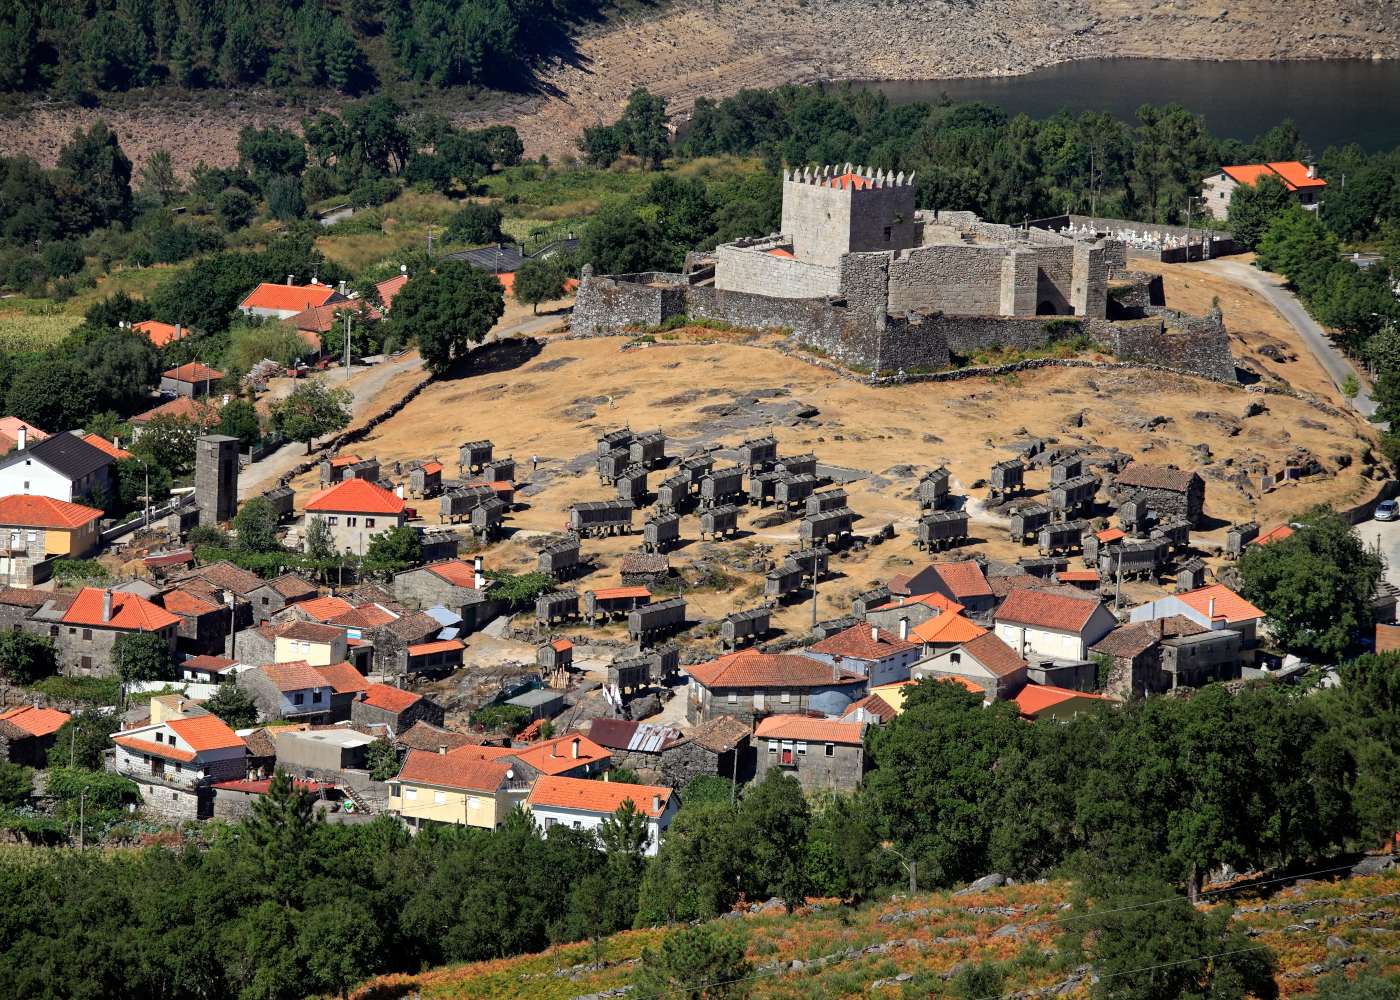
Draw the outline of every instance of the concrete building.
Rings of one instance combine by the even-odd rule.
[[[113,655],[118,638],[123,634],[142,633],[156,635],[166,641],[173,655],[181,618],[137,595],[116,590],[86,587],[74,595],[54,595],[52,616],[46,615],[41,608],[27,627],[39,635],[47,634],[56,644],[58,663],[63,670],[94,676],[110,676],[115,670]]]
[[[113,496],[112,468],[115,460],[104,451],[91,445],[72,432],[54,434],[35,444],[28,444],[26,431],[21,427],[18,446],[0,459],[0,496],[20,494],[43,496],[66,502],[78,502],[96,495],[107,497]]]
[[[828,637],[800,652],[806,656],[828,665],[866,676],[870,687],[908,679],[910,666],[918,659],[921,647],[918,642],[910,640],[907,620],[898,626],[898,634],[873,625],[860,624]]]
[[[912,679],[959,679],[967,687],[983,694],[986,702],[1011,699],[1027,682],[1027,662],[994,633],[984,633],[979,637],[953,648],[945,650],[915,664],[911,672]]]
[[[557,825],[596,832],[603,824],[628,802],[646,818],[647,840],[643,853],[647,857],[656,856],[662,835],[680,808],[680,796],[667,786],[639,785],[561,777],[542,776],[536,780],[525,804],[538,828],[545,832]]]
[[[94,508],[36,495],[0,496],[0,579],[6,586],[29,587],[47,581],[51,574],[51,561],[59,557],[83,559],[97,547],[99,521],[104,512]]]
[[[759,721],[754,733],[757,751],[755,781],[762,781],[770,769],[777,768],[797,778],[805,791],[821,789],[854,792],[862,781],[865,770],[863,741],[865,726],[857,722],[845,722],[788,715],[774,715]]]
[[[1242,186],[1253,186],[1266,177],[1276,180],[1295,196],[1299,205],[1310,212],[1319,209],[1321,196],[1328,183],[1318,175],[1315,165],[1294,161],[1279,161],[1270,163],[1224,166],[1216,173],[1202,180],[1202,199],[1205,211],[1214,219],[1227,220],[1232,195]]]
[[[374,536],[405,524],[405,505],[402,499],[374,483],[351,477],[313,495],[306,504],[307,528],[314,521],[322,521],[329,529],[335,550],[363,556]]]
[[[1077,596],[1018,588],[1012,591],[994,614],[994,633],[1022,659],[1034,655],[1053,659],[1082,660],[1087,659],[1089,648],[1115,627],[1118,621],[1097,597]]]
[[[209,396],[218,382],[223,379],[224,373],[198,362],[191,362],[163,372],[159,388],[162,394],[186,397],[192,399]]]
[[[201,525],[216,526],[230,522],[236,513],[238,504],[237,487],[239,467],[239,439],[224,435],[205,435],[198,438],[196,444],[195,497]]]
[[[696,724],[720,716],[731,716],[747,721],[773,714],[806,714],[839,715],[866,693],[868,679],[858,673],[826,665],[807,656],[788,654],[768,654],[746,649],[686,669],[689,679],[687,694],[687,721]]]
[[[507,750],[467,745],[451,750],[432,751],[408,750],[398,776],[389,784],[389,812],[398,815],[412,831],[434,823],[496,829],[516,806],[522,804],[530,789],[529,772],[518,764]]]
[[[341,772],[348,770],[365,770],[368,748],[377,737],[348,728],[306,729],[288,728],[272,731],[276,742],[278,767],[287,771],[295,777],[314,779],[334,778]]]
[[[207,713],[199,715],[183,715],[113,734],[112,740],[116,747],[111,766],[116,773],[137,783],[144,808],[174,819],[204,819],[213,815],[213,783],[247,777],[247,754],[244,741],[220,719]]]
[[[1261,610],[1222,583],[1156,600],[1132,609],[1128,615],[1131,622],[1147,622],[1180,615],[1208,630],[1228,629],[1239,634],[1241,656],[1246,664],[1252,664],[1258,644],[1258,631],[1265,616]]]
[[[289,720],[307,722],[330,722],[333,709],[333,687],[331,682],[311,665],[301,661],[266,664],[240,672],[237,677],[237,685],[243,689],[258,708],[260,721]]]

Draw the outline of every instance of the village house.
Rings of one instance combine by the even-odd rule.
[[[910,629],[941,617],[960,614],[964,611],[963,606],[939,593],[925,592],[909,595],[896,595],[887,601],[865,610],[864,617],[868,623],[896,633],[905,622]]]
[[[169,324],[154,320],[146,320],[131,324],[131,329],[147,338],[154,347],[161,348],[177,340],[182,339],[186,332],[181,324]]]
[[[993,632],[984,634],[957,647],[945,650],[916,664],[911,671],[912,678],[959,679],[970,689],[982,694],[987,702],[1010,699],[1027,683],[1027,662]]]
[[[962,606],[969,614],[978,615],[991,611],[995,607],[996,598],[981,565],[974,560],[929,564],[916,573],[896,575],[889,580],[891,594],[905,596],[928,593],[936,593]]]
[[[163,372],[159,388],[162,394],[193,399],[209,396],[218,382],[223,379],[224,373],[199,362],[191,362]]]
[[[332,664],[312,667],[331,687],[331,722],[349,721],[351,717],[353,703],[369,690],[370,685],[366,678],[351,663],[342,661]]]
[[[286,320],[309,308],[325,306],[332,303],[348,301],[348,296],[331,286],[314,282],[308,285],[295,285],[290,275],[285,284],[266,282],[258,284],[238,305],[238,309],[246,315]]]
[[[287,607],[315,597],[318,593],[317,587],[296,574],[287,573],[267,581],[257,578],[257,585],[240,594],[250,605],[254,622],[267,620]]]
[[[791,715],[768,716],[757,724],[754,735],[757,750],[755,781],[762,781],[770,769],[777,768],[796,777],[806,792],[822,789],[852,792],[859,787],[866,769],[863,742],[865,726],[858,722],[846,722]]]
[[[73,433],[58,433],[32,444],[27,441],[27,432],[21,427],[17,448],[0,459],[0,496],[31,494],[68,502],[78,502],[94,496],[113,497],[113,458],[104,451],[91,445]]]
[[[388,809],[416,832],[426,824],[437,823],[491,829],[497,828],[517,805],[522,804],[530,788],[528,772],[521,768],[508,751],[493,754],[490,748],[467,745],[456,749],[435,751],[408,750],[398,775],[389,783]]]
[[[0,711],[0,761],[38,768],[45,767],[49,750],[54,746],[56,733],[71,717],[68,713],[36,705],[14,707]]]
[[[196,655],[184,659],[178,665],[180,679],[191,683],[218,684],[233,681],[242,666],[235,658],[215,655]]]
[[[358,725],[385,725],[395,734],[407,730],[419,721],[440,726],[444,720],[444,711],[441,705],[421,695],[399,688],[372,682],[351,704],[351,721]]]
[[[0,418],[0,456],[6,455],[20,446],[20,441],[22,435],[28,444],[38,443],[48,437],[47,433],[17,417],[7,416]]]
[[[84,559],[97,547],[99,522],[104,513],[98,509],[38,495],[12,495],[0,498],[0,577],[5,585],[26,587],[45,582],[51,575],[51,559],[62,558]]]
[[[1092,711],[1104,706],[1117,704],[1116,700],[1101,695],[1051,686],[1031,684],[1023,688],[1012,700],[1022,717],[1029,720],[1040,720],[1045,719],[1062,722],[1067,722],[1083,712]]]
[[[1118,624],[1113,614],[1095,597],[1019,589],[1011,592],[994,614],[994,632],[1018,657],[1027,658],[1034,656],[1075,661],[1085,661],[1089,648]]]
[[[83,441],[106,453],[115,461],[120,461],[132,458],[132,453],[120,447],[120,442],[118,438],[107,439],[94,433],[87,433],[80,436]]]
[[[668,754],[675,754],[689,742],[689,738],[678,729],[670,726],[620,719],[596,718],[590,721],[587,732],[590,739],[610,751],[612,768],[625,768],[639,773],[646,777],[661,776]]]
[[[656,785],[639,785],[563,777],[541,776],[535,782],[524,804],[542,833],[558,825],[597,833],[604,822],[628,802],[646,818],[647,840],[643,853],[647,857],[655,856],[659,848],[661,835],[668,827],[680,807],[680,796],[668,787]]]
[[[480,734],[462,733],[420,721],[395,735],[394,745],[402,754],[414,749],[437,753],[455,749],[465,746],[482,746],[491,744],[492,740]]]
[[[246,602],[240,602],[234,594],[224,594],[227,604],[219,601],[220,594],[193,586],[185,587],[176,586],[155,594],[155,599],[164,609],[180,618],[180,623],[177,629],[177,652],[188,655],[217,655],[226,652],[229,637],[236,629],[236,622],[247,617]],[[243,604],[240,615],[239,604]]]
[[[581,733],[571,732],[560,736],[511,749],[511,755],[538,773],[546,775],[586,778],[600,775],[611,767],[611,757],[609,751]]]
[[[331,682],[304,660],[263,665],[242,671],[237,676],[237,685],[246,692],[257,707],[261,721],[289,720],[307,722],[331,722],[333,688]]]
[[[908,622],[903,620],[898,624],[899,635],[874,625],[860,624],[828,637],[800,652],[806,656],[828,665],[857,673],[867,678],[870,685],[879,685],[907,679],[910,666],[919,658],[921,646],[908,638]]]
[[[494,598],[489,594],[494,582],[484,576],[481,558],[473,560],[454,559],[401,571],[393,577],[393,593],[400,600],[420,610],[439,605],[461,616],[460,628],[468,634],[481,628],[506,610],[508,603]]]
[[[184,396],[178,396],[130,418],[133,442],[138,441],[148,425],[157,418],[174,418],[193,424],[205,432],[218,426],[220,420],[219,411],[223,400],[215,398],[196,399]]]
[[[111,765],[113,771],[136,782],[145,809],[176,819],[205,819],[213,815],[213,783],[244,778],[247,772],[246,748],[243,740],[218,717],[205,713],[197,715],[180,715],[113,734],[112,741],[116,746]]]
[[[850,723],[860,723],[870,725],[883,725],[893,720],[899,714],[896,709],[878,695],[872,693],[851,705],[838,721]]]
[[[1228,218],[1230,202],[1235,191],[1242,186],[1252,187],[1265,177],[1273,178],[1295,197],[1298,204],[1306,210],[1316,211],[1320,204],[1320,197],[1328,183],[1317,174],[1316,166],[1296,161],[1279,161],[1267,163],[1225,166],[1202,181],[1202,201],[1205,209],[1214,219],[1224,220]]]
[[[1253,664],[1258,643],[1258,630],[1264,618],[1264,612],[1223,584],[1213,584],[1199,589],[1162,598],[1132,609],[1129,614],[1129,622],[1142,622],[1180,615],[1209,630],[1229,629],[1240,635],[1240,654],[1246,664]]]
[[[52,595],[52,618],[41,608],[30,621],[29,628],[37,634],[47,634],[55,643],[59,665],[63,669],[90,675],[109,676],[114,670],[113,655],[118,636],[131,633],[145,633],[159,636],[168,643],[173,655],[180,618],[136,594],[101,588],[85,587],[75,595]]]
[[[328,527],[335,550],[363,556],[374,536],[403,525],[405,521],[405,505],[402,499],[375,483],[351,477],[313,495],[306,503],[307,529],[315,521],[320,521]]]
[[[274,633],[274,663],[305,662],[313,666],[323,666],[347,660],[347,636],[342,628],[309,621],[292,621],[277,628]]]
[[[1125,500],[1135,496],[1144,500],[1148,509],[1162,519],[1183,518],[1193,526],[1197,526],[1204,510],[1205,488],[1204,480],[1198,473],[1168,466],[1134,462],[1117,475],[1112,492],[1116,499]]]
[[[921,658],[925,659],[959,646],[988,633],[986,629],[960,614],[942,614],[911,629],[909,638],[921,645]]]
[[[342,782],[349,780],[346,771],[365,771],[368,765],[368,747],[379,737],[345,726],[276,727],[272,732],[277,748],[277,767],[293,776],[313,780]]]
[[[687,720],[694,725],[725,714],[747,721],[771,714],[804,714],[839,715],[865,694],[868,680],[858,673],[826,665],[805,655],[763,653],[753,650],[742,650],[705,663],[684,668],[689,680],[687,695]]]

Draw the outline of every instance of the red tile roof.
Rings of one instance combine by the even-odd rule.
[[[284,663],[266,664],[258,668],[279,691],[285,692],[331,686],[329,681],[319,672],[305,661],[293,661]]]
[[[332,624],[351,628],[372,629],[396,620],[399,616],[377,605],[370,604],[352,608],[326,621]]]
[[[475,579],[474,564],[470,561],[458,559],[433,564],[423,568],[454,586],[470,589],[474,589]]]
[[[242,792],[253,794],[265,794],[269,791],[272,779],[244,779],[216,782],[211,786],[217,789]],[[297,779],[293,779],[293,787],[298,791],[310,794],[317,794],[323,790],[334,789],[334,785],[327,783]]]
[[[1004,678],[1026,668],[1026,662],[1019,656],[1003,641],[992,632],[989,632],[962,645],[962,651],[971,656],[979,663],[998,678]]]
[[[312,668],[330,685],[334,693],[341,694],[368,691],[370,686],[364,676],[350,663],[343,661],[339,663],[323,666],[317,666]]]
[[[1177,599],[1199,613],[1232,624],[1264,618],[1264,612],[1223,584],[1215,584],[1175,595]]]
[[[1095,536],[1100,543],[1107,544],[1124,539],[1126,536],[1126,532],[1120,529],[1107,529],[1096,532]]]
[[[362,700],[366,704],[390,712],[399,713],[421,700],[421,696],[409,691],[383,684],[375,683],[367,685],[367,693]]]
[[[1281,181],[1288,190],[1295,191],[1302,189],[1319,189],[1325,187],[1327,183],[1323,178],[1308,176],[1308,166],[1298,161],[1275,161],[1264,164],[1234,165],[1221,167],[1222,171],[1240,184],[1252,186],[1263,176],[1272,176]]]
[[[985,629],[960,614],[948,614],[944,613],[928,620],[910,630],[910,637],[920,642],[932,644],[961,644],[988,633]]]
[[[212,426],[218,422],[219,402],[211,400],[199,400],[181,396],[150,409],[131,418],[133,424],[144,424],[159,416],[166,416],[184,418],[198,423],[206,427]]]
[[[159,348],[175,340],[180,336],[181,330],[175,325],[169,324],[154,320],[147,320],[132,324],[131,329],[146,336],[152,345]]]
[[[94,433],[84,434],[82,439],[87,443],[100,450],[117,460],[124,460],[132,457],[132,453],[119,447],[110,440]]]
[[[403,513],[405,505],[403,500],[377,484],[361,479],[355,478],[345,480],[317,493],[307,501],[305,510],[315,512],[398,515]]]
[[[344,631],[334,626],[305,621],[295,621],[286,624],[278,629],[275,633],[275,638],[285,638],[297,641],[320,643],[333,643],[337,638],[344,637]]]
[[[960,600],[976,597],[989,597],[994,595],[981,567],[976,561],[969,561],[933,564],[933,568],[938,574],[954,597]]]
[[[1187,491],[1194,481],[1198,481],[1199,477],[1196,473],[1167,466],[1140,462],[1134,462],[1118,474],[1116,481],[1119,486],[1125,486],[1181,492]]]
[[[179,617],[135,594],[118,591],[105,591],[101,588],[85,587],[77,595],[61,620],[64,624],[136,631],[153,632],[181,623]],[[111,594],[111,617],[104,622],[102,614],[104,593]]]
[[[185,590],[176,589],[167,592],[160,597],[162,605],[166,610],[178,615],[197,616],[217,611],[221,607]]]
[[[793,714],[770,715],[758,723],[754,733],[755,738],[836,743],[850,745],[861,745],[863,737],[863,724],[810,718]]]
[[[224,377],[224,373],[200,362],[191,362],[163,372],[164,377],[191,384],[208,381],[218,381]]]
[[[315,284],[302,286],[265,282],[255,287],[239,304],[239,308],[259,308],[271,310],[299,312],[311,306],[319,306],[341,298],[336,289],[329,285]]]
[[[0,524],[7,525],[72,530],[93,522],[104,515],[101,510],[44,496],[24,494],[0,497]]]
[[[1280,524],[1252,540],[1250,544],[1255,545],[1264,545],[1283,540],[1289,537],[1294,533],[1294,529],[1287,524]]]
[[[794,255],[792,252],[784,248],[779,247],[771,249],[765,252],[771,256],[788,259],[793,259]]]
[[[147,556],[143,559],[143,564],[152,568],[158,568],[190,565],[194,560],[193,550],[185,549],[179,551],[164,553],[158,553]]]
[[[391,308],[394,299],[398,293],[407,283],[409,279],[406,274],[401,274],[377,283],[376,287],[382,306],[386,311]]]
[[[186,658],[180,665],[181,667],[221,673],[238,664],[236,659],[225,657],[202,654]]]
[[[325,622],[354,610],[354,606],[347,601],[339,597],[328,595],[309,599],[296,603],[296,608],[318,621]]]
[[[1023,717],[1033,718],[1050,708],[1077,699],[1085,699],[1107,703],[1113,703],[1117,700],[1101,695],[1045,685],[1028,684],[1012,700]]]
[[[164,743],[158,743],[133,736],[124,736],[118,733],[111,737],[113,742],[129,750],[187,763],[195,760],[196,754],[192,752],[179,749]]]
[[[527,806],[569,809],[609,816],[629,800],[638,811],[651,818],[659,818],[667,809],[673,791],[669,787],[563,777],[544,776],[537,779],[527,800]]]
[[[646,586],[632,586],[628,587],[605,588],[594,591],[595,598],[599,600],[637,598],[651,597],[651,592]]]
[[[850,705],[842,715],[842,721],[862,711],[879,719],[882,723],[887,722],[896,717],[898,713],[877,694],[871,694]]]
[[[923,605],[934,608],[941,614],[948,613],[957,614],[966,609],[962,605],[938,592],[928,593],[898,597],[876,607],[866,610],[879,610],[883,611],[909,605]],[[891,590],[897,578],[891,578]]]
[[[512,772],[511,762],[486,759],[476,752],[484,748],[472,746],[464,746],[446,753],[418,750],[409,750],[396,780],[408,784],[425,784],[445,788],[488,793],[495,793],[507,779],[507,775]]]
[[[0,721],[7,722],[32,736],[44,736],[57,732],[71,717],[68,713],[45,707],[19,706],[0,712]]]
[[[831,636],[811,646],[810,651],[817,653],[867,660],[880,660],[918,648],[916,643],[902,640],[894,633],[862,623]]]
[[[1098,570],[1087,569],[1089,570],[1069,570],[1061,571],[1056,574],[1056,579],[1063,583],[1091,582],[1096,584],[1101,579]]]
[[[769,654],[751,650],[741,650],[705,663],[684,668],[687,674],[707,688],[752,687],[777,687],[796,688],[865,683],[865,677],[849,671],[834,672],[831,666],[805,656],[790,654]]]
[[[873,180],[852,171],[848,171],[831,178],[827,186],[839,189],[861,189],[874,186]]]
[[[338,468],[356,464],[362,461],[360,456],[352,454],[336,455],[329,460],[329,465],[333,468]]]
[[[553,649],[558,652],[564,652],[573,649],[573,644],[570,640],[564,639],[557,639],[550,644]]]
[[[439,653],[465,649],[464,643],[456,639],[445,639],[407,645],[408,655],[412,657],[429,655]]]
[[[1062,632],[1077,633],[1083,629],[1101,604],[1097,599],[1087,595],[1083,598],[1018,588],[1010,593],[995,615],[996,622],[1004,621]]]
[[[201,752],[218,749],[226,749],[245,746],[244,741],[222,720],[213,714],[167,720],[165,724],[197,752]]]
[[[609,752],[586,736],[573,732],[520,749],[508,751],[523,762],[546,774],[559,774],[590,763],[601,762],[610,758]],[[573,757],[572,745],[575,740],[579,742],[578,757]]]

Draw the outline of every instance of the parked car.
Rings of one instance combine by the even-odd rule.
[[[1396,520],[1400,515],[1400,503],[1393,499],[1381,501],[1377,506],[1374,513],[1374,520],[1379,521],[1389,521]]]

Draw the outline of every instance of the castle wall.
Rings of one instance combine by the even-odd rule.
[[[840,281],[837,268],[770,254],[766,250],[732,244],[716,248],[715,287],[721,290],[746,292],[782,298],[817,298],[838,294]]]
[[[915,218],[915,190],[912,177],[876,175],[858,166],[850,179],[841,180],[841,170],[814,175],[800,171],[783,179],[782,233],[792,240],[792,251],[799,261],[834,268],[845,253],[908,249],[918,242],[922,227]]]
[[[911,183],[853,189],[849,192],[852,204],[849,246],[851,252],[862,252],[909,249],[916,245],[919,229],[915,223],[915,189]]]
[[[1035,253],[1037,269],[1036,305],[1031,314],[1050,315],[1071,315],[1074,311],[1071,302],[1072,297],[1074,262],[1074,244],[1063,242],[1056,245],[1036,247]]]
[[[1039,268],[1036,262],[1036,255],[1030,251],[1017,249],[1006,255],[1002,263],[999,313],[1006,316],[1033,315],[1035,311]]]
[[[684,313],[684,279],[681,275],[657,272],[629,275],[593,276],[586,273],[578,291],[570,323],[572,331],[583,333],[598,333],[618,330],[631,326],[656,326],[673,315]]]
[[[1073,256],[1071,298],[1071,305],[1075,314],[1100,319],[1105,317],[1107,308],[1108,255],[1107,248],[1081,243],[1075,243],[1072,250]]]
[[[1101,324],[1109,333],[1114,354],[1120,361],[1153,364],[1233,382],[1237,379],[1227,331],[1219,314],[1215,313],[1201,317],[1161,310],[1161,315],[1155,322],[1148,320],[1127,323]]]
[[[850,247],[851,217],[851,203],[847,192],[800,180],[785,180],[783,188],[782,233],[793,240],[793,254],[802,261],[834,268]]]
[[[935,310],[950,314],[994,316],[1002,311],[1002,262],[1008,252],[1005,248],[960,244],[933,244],[895,254],[889,268],[889,310],[897,314],[913,310]]]

